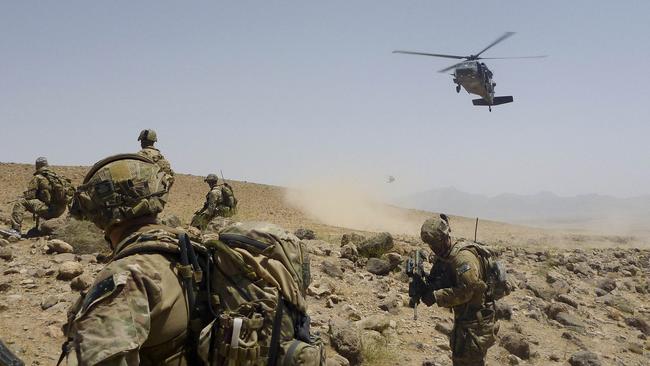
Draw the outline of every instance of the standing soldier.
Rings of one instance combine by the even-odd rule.
[[[166,203],[162,197],[167,193],[166,174],[154,162],[138,154],[124,154],[110,157],[100,161],[93,166],[76,192],[71,207],[71,213],[74,217],[91,221],[102,230],[113,252],[110,262],[101,270],[89,291],[71,307],[65,333],[67,338],[59,364],[66,357],[69,365],[181,365],[196,364],[191,362],[187,337],[189,323],[186,293],[181,284],[181,266],[176,258],[179,247],[178,231],[158,224],[156,218]]]
[[[234,195],[232,188],[226,183],[219,185],[218,182],[218,178],[216,174],[210,174],[203,180],[209,185],[210,189],[206,196],[206,200],[202,208],[195,212],[191,222],[191,226],[204,230],[212,219],[218,216],[227,217],[233,216],[236,212],[237,201]]]
[[[145,129],[140,132],[138,139],[141,144],[141,150],[137,153],[151,160],[158,165],[159,165],[162,171],[167,174],[168,187],[170,188],[173,184],[175,174],[171,167],[170,163],[164,158],[159,149],[154,147],[154,143],[157,142],[157,135],[155,131],[151,129]]]
[[[488,349],[494,344],[498,326],[495,321],[495,314],[488,293],[487,267],[478,249],[478,245],[461,240],[452,240],[448,217],[443,214],[439,216],[425,221],[421,228],[421,238],[435,253],[437,260],[426,279],[415,277],[408,292],[419,294],[423,302],[429,307],[435,303],[442,307],[454,309],[454,327],[450,338],[453,366],[483,366]]]
[[[49,169],[46,157],[38,157],[35,163],[35,173],[22,197],[14,204],[11,217],[12,229],[17,235],[20,235],[25,212],[27,211],[33,214],[37,218],[50,219],[58,217],[64,213],[68,203],[74,191],[70,182],[67,178],[61,176]]]

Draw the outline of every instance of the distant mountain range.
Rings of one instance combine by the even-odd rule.
[[[478,217],[516,223],[536,224],[546,226],[557,224],[562,226],[573,225],[580,227],[586,224],[594,224],[601,223],[605,226],[607,221],[626,222],[633,223],[635,227],[642,226],[650,230],[650,195],[627,198],[623,198],[594,194],[590,194],[567,197],[559,196],[551,192],[542,192],[532,195],[502,194],[492,197],[476,194],[465,193],[454,188],[442,188],[419,193],[400,199],[397,203],[401,206],[405,207],[472,217]]]

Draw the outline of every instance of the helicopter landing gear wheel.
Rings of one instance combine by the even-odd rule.
[[[461,87],[462,86],[458,85],[456,87],[456,92],[459,93],[461,89]]]

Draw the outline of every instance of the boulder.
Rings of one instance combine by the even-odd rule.
[[[51,295],[49,296],[46,297],[46,298],[42,300],[40,305],[43,310],[50,308],[55,305],[59,302],[59,298],[55,296]]]
[[[94,280],[92,276],[88,274],[81,274],[73,279],[70,283],[70,286],[72,290],[76,291],[81,292],[87,289],[92,285],[93,281]]]
[[[9,245],[10,244],[9,241],[3,238],[0,238],[0,248],[3,247],[5,247]]]
[[[365,237],[359,234],[355,233],[347,233],[343,235],[341,239],[341,246],[343,246],[347,244],[353,244],[358,245],[365,241],[366,239]]]
[[[360,334],[357,328],[348,323],[338,322],[331,322],[329,326],[329,331],[331,344],[336,351],[345,358],[353,365],[357,365],[361,364],[363,358],[362,353],[362,346]]]
[[[72,261],[68,261],[62,263],[59,268],[58,272],[57,279],[62,280],[70,280],[80,275],[84,272],[83,266],[78,262]]]
[[[366,257],[370,258],[374,257],[376,258],[380,257],[392,249],[394,245],[393,239],[390,234],[385,232],[376,235],[364,241],[358,245],[358,250],[360,255]]]
[[[58,253],[56,254],[65,253],[72,253],[74,252],[74,248],[69,244],[59,239],[53,239],[47,242],[47,253],[51,254],[52,253]]]
[[[40,231],[39,229],[41,235],[52,235],[57,232],[61,232],[65,226],[70,222],[67,216],[62,216],[60,217],[44,221],[40,223]]]
[[[371,273],[378,275],[384,275],[388,274],[391,270],[395,268],[392,264],[385,260],[377,258],[369,258],[366,264],[366,270]]]
[[[607,292],[608,293],[614,290],[617,286],[615,280],[614,280],[610,278],[603,278],[597,285],[597,287]]]
[[[580,351],[573,354],[568,361],[571,366],[601,366],[602,364],[598,357],[595,353],[588,351]]]
[[[332,277],[339,278],[339,279],[343,277],[343,273],[340,267],[334,263],[330,261],[327,260],[322,262],[321,267],[322,271],[326,274]]]
[[[522,359],[530,359],[530,346],[528,342],[522,335],[515,333],[510,333],[503,336],[500,341],[500,345],[512,354]]]
[[[497,319],[510,320],[511,320],[513,314],[513,310],[511,305],[498,301],[495,303],[496,313],[495,311],[496,317]]]
[[[391,318],[384,315],[378,314],[377,315],[373,315],[362,319],[356,322],[357,327],[360,329],[373,330],[379,332],[381,332],[391,327],[395,328],[394,321],[389,320]]]
[[[642,332],[645,336],[650,336],[650,324],[646,321],[643,319],[639,317],[630,317],[625,319],[625,322],[628,326],[633,327],[637,329]]]
[[[357,262],[359,254],[357,248],[355,244],[349,243],[350,244],[343,245],[340,250],[340,254],[341,258],[345,258],[348,259],[353,262]]]
[[[13,254],[10,248],[6,247],[0,247],[0,258],[6,261],[11,261],[13,258]]]
[[[336,353],[332,355],[328,357],[327,357],[325,366],[350,366],[350,362],[344,357]]]
[[[304,228],[298,228],[294,233],[299,239],[304,240],[311,240],[316,239],[316,236],[313,230]]]

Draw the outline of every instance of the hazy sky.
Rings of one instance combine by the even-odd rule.
[[[138,130],[148,127],[158,130],[160,147],[177,171],[203,175],[222,168],[227,177],[286,186],[311,177],[337,177],[352,172],[370,185],[381,184],[389,173],[399,178],[389,189],[405,193],[448,185],[474,193],[534,193],[544,189],[565,195],[597,192],[622,196],[650,194],[650,40],[650,1],[243,1],[226,2],[134,1],[4,1],[0,3],[0,161],[29,162],[44,154],[55,164],[90,164],[109,154],[137,150]],[[515,103],[494,108],[492,113],[471,104],[472,95],[456,94],[450,75],[435,73],[453,60],[391,54],[394,49],[463,54],[475,53],[506,31],[517,31],[515,36],[485,53],[485,57],[549,54],[542,60],[496,60],[487,62],[495,75],[497,95],[514,95]]]

